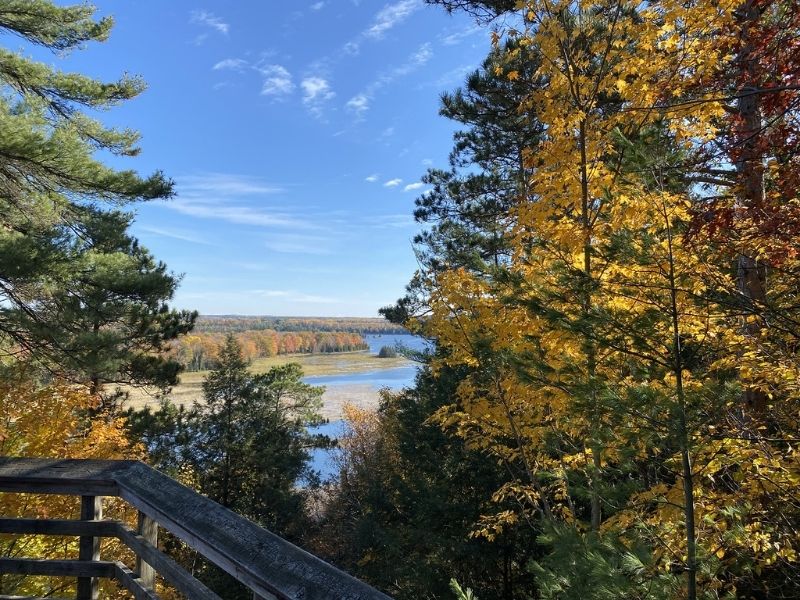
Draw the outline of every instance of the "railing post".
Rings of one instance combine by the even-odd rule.
[[[158,542],[158,526],[157,522],[140,511],[139,510],[138,515],[137,533],[147,542],[157,548]],[[155,590],[156,574],[155,569],[147,563],[137,554],[136,559],[136,571],[144,587],[150,590]]]
[[[81,496],[80,520],[102,520],[102,496]],[[79,541],[79,561],[100,561],[100,538],[91,536],[80,536]],[[95,577],[79,577],[77,588],[76,600],[99,600],[99,579]]]

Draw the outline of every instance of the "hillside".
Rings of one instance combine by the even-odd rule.
[[[223,333],[269,329],[278,332],[346,332],[366,334],[403,334],[408,333],[405,329],[389,322],[382,318],[320,317],[243,316],[235,315],[203,315],[198,318],[194,332],[199,333]]]

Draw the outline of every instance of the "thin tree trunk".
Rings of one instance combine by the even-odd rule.
[[[747,0],[738,9],[743,44],[736,59],[741,81],[738,90],[737,111],[741,122],[737,138],[741,144],[741,150],[736,166],[739,177],[737,196],[737,209],[755,210],[762,206],[765,198],[763,157],[759,145],[763,125],[760,94],[756,93],[759,84],[757,77],[758,64],[751,38],[751,28],[759,19],[760,11],[755,0]],[[766,265],[755,257],[753,249],[743,248],[737,260],[737,278],[738,290],[753,311],[766,300]],[[753,389],[744,389],[743,402],[745,409],[761,415],[765,410],[767,403],[766,393]],[[757,319],[748,319],[744,325],[745,335],[754,337],[758,336],[763,324]]]
[[[687,582],[687,600],[697,600],[697,558],[693,476],[690,449],[690,441],[686,411],[686,401],[682,373],[683,369],[681,337],[673,249],[673,241],[669,216],[665,207],[663,212],[666,223],[669,258],[670,303],[673,340],[673,369],[676,380],[678,439],[681,457],[684,500],[684,518],[686,530],[687,556],[686,568]]]
[[[592,275],[592,269],[591,256],[592,246],[590,212],[590,204],[586,147],[586,122],[583,118],[580,123],[579,140],[581,160],[581,191],[582,213],[581,222],[584,236],[583,245],[584,278],[583,303],[582,307],[584,318],[588,318],[591,308],[592,297],[590,284]],[[590,482],[591,486],[591,527],[594,532],[599,531],[602,518],[599,489],[599,478],[601,466],[600,447],[599,443],[592,443],[592,451],[593,471]],[[594,381],[596,373],[596,350],[593,340],[586,341],[587,372],[590,395],[590,406],[595,410],[597,401],[594,387]]]

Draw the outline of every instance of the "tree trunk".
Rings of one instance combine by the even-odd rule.
[[[582,211],[581,222],[584,234],[583,260],[584,258],[584,285],[582,310],[585,318],[589,317],[592,302],[591,289],[592,265],[591,261],[592,245],[592,237],[590,211],[590,204],[586,147],[586,122],[584,118],[580,123],[579,140],[581,159],[581,191]],[[590,483],[591,487],[591,530],[597,532],[600,528],[602,517],[599,488],[599,479],[601,467],[600,444],[593,441],[592,450],[593,470]],[[594,380],[596,372],[596,349],[592,340],[586,342],[587,372],[590,391],[590,404],[593,410],[596,408],[596,395],[594,389]]]
[[[736,62],[740,79],[737,91],[737,110],[740,122],[736,140],[742,147],[735,167],[739,175],[736,204],[736,211],[753,212],[763,206],[765,197],[763,157],[759,145],[763,124],[760,102],[757,59],[751,38],[751,27],[760,19],[760,11],[755,0],[746,0],[737,11],[741,32],[742,46],[736,58]],[[737,260],[737,285],[746,307],[745,313],[756,314],[758,308],[766,299],[766,282],[767,266],[755,256],[754,248],[742,248]],[[743,396],[744,409],[750,413],[763,414],[766,408],[767,398],[763,392],[752,389],[745,389]],[[758,336],[763,324],[758,318],[747,319],[743,326],[745,335],[752,337]]]

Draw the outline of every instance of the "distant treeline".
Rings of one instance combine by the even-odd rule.
[[[382,318],[288,317],[258,316],[211,315],[198,317],[194,332],[205,333],[224,333],[263,330],[272,330],[278,332],[347,332],[365,334],[407,334],[407,330]]]
[[[285,354],[304,353],[324,353],[366,350],[368,346],[361,334],[350,332],[317,332],[310,331],[284,332],[271,329],[234,331],[235,338],[241,347],[244,358],[250,360]],[[186,335],[173,342],[170,352],[171,356],[178,361],[189,371],[198,371],[212,369],[217,366],[220,349],[224,346],[226,336],[231,330],[224,332],[203,332]]]

